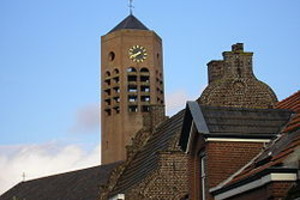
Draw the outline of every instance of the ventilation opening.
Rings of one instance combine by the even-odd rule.
[[[144,106],[146,105],[142,106],[142,112],[149,112],[150,110],[150,106]]]
[[[104,82],[109,86],[111,84],[111,80],[110,79],[106,79]]]
[[[132,105],[128,106],[129,113],[130,112],[138,112],[138,106],[136,105]]]
[[[119,103],[120,101],[120,97],[115,97],[113,98],[116,103]]]
[[[137,70],[133,67],[129,67],[128,69],[127,67],[127,72],[137,72]]]
[[[120,113],[120,108],[121,107],[117,106],[113,108],[115,113],[118,114]]]
[[[118,69],[114,69],[113,73],[115,74],[119,74],[119,70]]]
[[[115,53],[111,51],[108,56],[109,60],[109,61],[113,61],[115,58]]]
[[[128,92],[137,92],[138,90],[137,91],[137,86],[135,85],[129,85],[128,88]]]
[[[120,89],[117,85],[117,87],[114,87],[113,89],[115,93],[120,93]]]
[[[150,87],[148,86],[141,86],[141,91],[144,92],[150,92]]]
[[[141,76],[140,79],[141,82],[150,82],[149,76]]]
[[[137,102],[137,96],[128,96],[128,101],[131,102]]]
[[[111,90],[109,89],[107,89],[103,91],[108,95],[111,95]]]
[[[111,114],[111,109],[105,109],[106,116],[110,116]]]
[[[107,105],[111,105],[111,99],[105,99],[105,101]]]
[[[150,102],[150,96],[141,96],[141,101],[144,102]]]
[[[106,77],[109,77],[111,75],[109,71],[108,70],[105,74]]]
[[[114,77],[113,79],[115,83],[119,83],[120,81],[119,77]]]
[[[133,81],[134,82],[138,81],[137,80],[137,76],[135,75],[128,75],[128,81],[131,82]]]
[[[145,73],[149,72],[150,71],[146,68],[143,68],[139,71]]]

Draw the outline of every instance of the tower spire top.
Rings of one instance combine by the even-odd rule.
[[[133,9],[134,7],[132,1],[134,0],[129,0],[129,6],[128,4],[130,15],[134,14],[133,13]]]

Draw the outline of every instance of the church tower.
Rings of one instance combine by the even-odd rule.
[[[131,144],[131,139],[139,130],[145,126],[145,121],[152,115],[164,115],[164,96],[163,73],[162,48],[162,40],[155,32],[150,30],[144,25],[134,16],[131,14],[105,35],[101,37],[101,135],[101,146],[102,150],[101,156],[102,164],[110,163],[126,159],[126,146]]]

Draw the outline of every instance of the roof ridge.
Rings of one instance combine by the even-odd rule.
[[[300,90],[298,90],[298,91],[291,95],[280,101],[276,103],[276,107],[279,106],[285,102],[291,100],[289,99],[300,97]]]

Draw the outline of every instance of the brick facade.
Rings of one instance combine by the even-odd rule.
[[[200,199],[202,200],[201,196],[202,190],[200,178],[201,177],[200,168],[200,159],[201,153],[205,155],[205,170],[206,189],[205,193],[208,200],[214,200],[213,196],[209,194],[209,189],[216,186],[234,173],[246,164],[258,154],[262,149],[264,145],[263,143],[245,142],[208,142],[204,143],[204,139],[200,137],[196,136],[195,149],[193,149],[193,153],[189,154],[189,164],[190,186],[190,191],[191,199]]]
[[[232,46],[232,51],[223,52],[224,60],[216,61],[212,61],[208,63],[208,70],[209,84],[198,100],[200,104],[218,106],[234,107],[253,108],[273,108],[277,100],[276,96],[270,87],[261,81],[258,80],[253,73],[252,60],[253,52],[244,52],[242,43],[238,43]]]
[[[167,200],[180,199],[188,194],[188,175],[186,170],[188,162],[185,154],[179,151],[175,152],[163,152],[159,153],[159,162],[160,168],[151,174],[145,179],[140,183],[126,193],[126,199],[135,200],[139,200],[143,199],[148,200]]]

